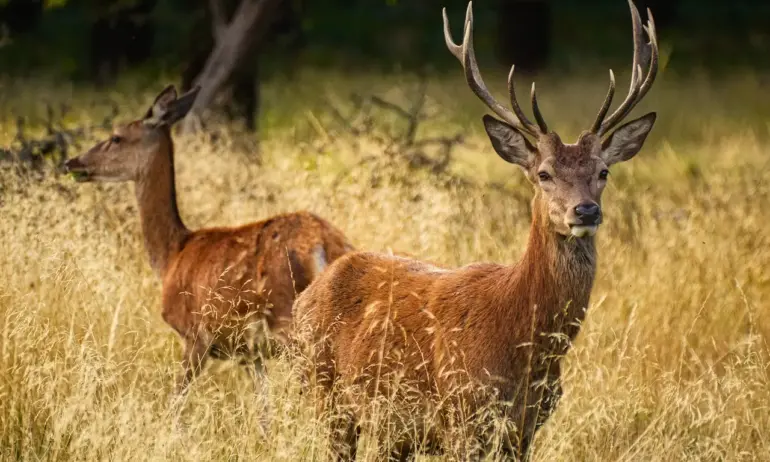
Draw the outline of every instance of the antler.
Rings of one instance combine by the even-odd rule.
[[[443,9],[444,35],[447,47],[452,54],[460,61],[464,68],[466,80],[471,89],[492,111],[509,124],[532,136],[537,137],[548,132],[548,128],[538,108],[535,86],[533,82],[531,93],[532,106],[537,125],[533,124],[522,111],[517,101],[514,84],[514,76],[515,66],[511,67],[508,79],[508,87],[512,111],[502,105],[496,101],[484,83],[479,71],[473,44],[473,25],[472,2],[469,2],[467,7],[464,31],[464,36],[462,45],[455,44],[451,35],[446,9]]]
[[[629,92],[626,98],[615,111],[605,121],[604,119],[612,102],[615,90],[615,79],[612,70],[610,70],[610,86],[604,102],[591,129],[592,133],[602,136],[612,129],[629,114],[632,110],[643,98],[651,87],[655,79],[658,69],[659,53],[655,26],[651,11],[647,9],[648,21],[647,27],[643,27],[640,15],[632,0],[628,0],[632,16],[634,43],[634,54],[631,80]],[[641,79],[642,75],[642,63],[649,60],[649,69],[643,82]],[[649,44],[645,43],[644,31],[650,39]]]

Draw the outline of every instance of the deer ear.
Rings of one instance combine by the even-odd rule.
[[[177,92],[174,85],[167,85],[156,97],[153,103],[144,116],[144,121],[159,121],[162,116],[168,109],[171,103],[177,99]]]
[[[501,158],[508,162],[515,164],[521,167],[526,171],[531,168],[536,157],[537,150],[523,134],[516,128],[489,115],[483,115],[483,122],[487,133],[495,150]]]
[[[192,108],[198,94],[201,89],[201,87],[197,85],[180,97],[171,103],[164,118],[165,123],[171,125],[185,117]]]
[[[652,112],[625,124],[616,129],[602,144],[602,158],[608,166],[620,162],[629,160],[639,152],[655,122],[656,118],[656,113]]]
[[[180,97],[177,97],[177,92],[173,85],[169,85],[158,96],[150,109],[145,116],[145,123],[153,125],[172,125],[186,116],[192,107],[199,91],[200,87],[196,86],[192,89]]]

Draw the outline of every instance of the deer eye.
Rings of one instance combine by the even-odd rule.
[[[538,173],[538,178],[539,176],[540,181],[547,181],[551,180],[552,177],[551,176],[548,172],[542,171]]]
[[[603,169],[599,174],[599,179],[602,180],[606,180],[609,174],[609,172],[607,169]]]
[[[123,139],[123,138],[117,135],[113,135],[110,139],[110,142],[113,144],[119,144]]]

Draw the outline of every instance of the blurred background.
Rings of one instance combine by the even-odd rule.
[[[333,69],[348,75],[403,72],[425,74],[449,72],[459,75],[457,64],[445,48],[441,33],[441,7],[447,7],[457,41],[460,37],[466,0],[344,0],[328,1],[286,0],[0,0],[1,39],[0,44],[0,73],[15,78],[48,77],[81,85],[107,86],[127,76],[149,83],[165,77],[179,81],[184,89],[199,82],[209,89],[199,106],[208,106],[216,93],[229,117],[241,119],[248,130],[258,129],[261,84],[278,78],[284,83],[302,69]],[[515,62],[520,73],[547,72],[564,74],[613,66],[617,72],[630,66],[630,18],[625,0],[478,0],[475,5],[477,51],[481,65],[503,69]],[[721,74],[766,69],[770,61],[770,3],[759,0],[708,1],[691,0],[639,0],[641,14],[649,7],[654,12],[668,72]]]

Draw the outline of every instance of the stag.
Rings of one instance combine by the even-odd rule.
[[[512,266],[490,263],[476,263],[456,269],[445,269],[412,259],[367,252],[351,252],[337,260],[295,300],[295,338],[309,359],[307,382],[319,394],[323,412],[339,410],[345,404],[346,412],[332,412],[333,449],[339,459],[354,459],[363,411],[362,398],[388,397],[398,405],[409,403],[417,391],[418,410],[435,409],[440,420],[437,431],[423,414],[414,415],[409,432],[394,440],[392,456],[404,459],[421,449],[446,449],[458,409],[472,413],[486,406],[495,406],[513,423],[500,444],[493,445],[484,426],[472,427],[478,456],[492,452],[507,459],[527,459],[533,436],[551,414],[561,395],[560,365],[585,318],[596,270],[595,234],[603,220],[601,198],[612,165],[633,158],[640,150],[657,117],[654,112],[618,126],[650,90],[658,69],[658,47],[653,19],[648,9],[647,43],[638,9],[629,1],[633,24],[634,54],[629,94],[616,110],[607,116],[616,89],[611,70],[609,91],[593,124],[572,144],[566,144],[547,126],[539,108],[533,83],[531,97],[535,123],[529,120],[516,101],[513,66],[507,80],[512,111],[495,100],[481,78],[473,47],[473,16],[470,2],[466,14],[463,44],[454,44],[445,11],[443,15],[446,46],[462,64],[468,86],[500,119],[485,114],[483,122],[494,149],[502,159],[521,168],[534,189],[530,234],[522,259]],[[468,394],[480,389],[493,392],[479,397]],[[408,385],[396,389],[394,382]],[[457,390],[456,399],[446,398]]]
[[[134,183],[145,244],[152,267],[162,281],[162,317],[179,335],[183,342],[182,372],[177,382],[178,391],[182,393],[211,357],[219,359],[237,358],[243,363],[252,363],[258,375],[263,373],[264,359],[287,338],[287,330],[291,328],[292,305],[296,296],[333,261],[352,248],[341,231],[320,217],[304,211],[274,216],[265,220],[237,227],[190,230],[183,223],[177,207],[174,167],[174,147],[170,128],[188,113],[194,103],[199,87],[179,97],[174,87],[169,85],[157,97],[143,118],[114,128],[109,139],[98,143],[83,155],[69,160],[63,165],[80,182],[130,181]]]

